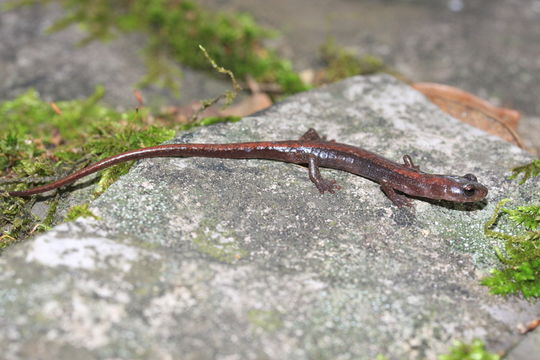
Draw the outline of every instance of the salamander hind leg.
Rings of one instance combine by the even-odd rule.
[[[309,177],[311,181],[315,184],[320,193],[328,192],[333,193],[338,190],[342,188],[337,184],[335,180],[330,180],[322,178],[319,168],[319,164],[318,159],[314,156],[309,157]]]
[[[406,206],[410,207],[413,206],[413,200],[404,195],[397,193],[390,185],[385,182],[381,182],[381,186],[380,187],[381,189],[387,197],[391,200],[393,204],[399,207],[403,207]]]

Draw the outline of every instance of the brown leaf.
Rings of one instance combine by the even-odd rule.
[[[431,83],[413,83],[412,87],[424,94],[427,98],[439,107],[443,111],[464,122],[497,136],[524,149],[524,146],[516,132],[521,114],[516,110],[494,106],[486,101],[457,88],[441,84]]]
[[[272,101],[270,97],[265,93],[261,92],[260,86],[252,77],[248,76],[247,79],[247,84],[252,94],[252,95],[246,98],[239,103],[222,110],[223,116],[237,116],[241,117],[250,115],[254,113],[265,109],[272,105]]]
[[[51,108],[57,115],[61,115],[62,113],[61,109],[58,107],[56,103],[52,102],[50,104]]]
[[[142,94],[139,90],[135,90],[134,89],[133,94],[137,102],[140,107],[144,106],[144,102],[143,99]]]
[[[198,119],[217,116],[218,117],[233,116],[244,117],[267,108],[272,105],[272,100],[267,94],[261,91],[261,86],[254,80],[248,77],[247,84],[252,94],[236,104],[230,106],[226,108],[221,108],[216,104],[210,106],[199,112],[204,103],[197,101],[190,104],[176,107],[170,107],[165,109],[163,115],[174,118],[176,122],[183,123],[187,123],[193,121],[192,117],[196,114]]]
[[[262,110],[272,105],[272,102],[269,96],[263,93],[256,93],[244,99],[239,103],[222,110],[221,109],[222,116],[237,116],[241,117],[249,115]]]
[[[536,319],[532,321],[531,321],[524,326],[522,326],[520,330],[521,334],[525,334],[536,329],[539,325],[540,327],[540,319]]]

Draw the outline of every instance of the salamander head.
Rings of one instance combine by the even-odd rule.
[[[433,183],[432,193],[437,195],[438,199],[456,202],[474,202],[482,200],[487,196],[488,190],[485,186],[478,182],[477,178],[472,174],[467,174],[463,176],[445,175],[438,176]]]

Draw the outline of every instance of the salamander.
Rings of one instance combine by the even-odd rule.
[[[412,206],[412,199],[406,195],[415,197],[456,202],[475,202],[483,200],[489,191],[472,173],[463,176],[430,174],[422,171],[413,162],[409,155],[404,155],[402,164],[390,160],[358,147],[327,140],[319,135],[314,129],[309,129],[300,139],[283,141],[265,141],[219,144],[169,144],[137,149],[107,158],[56,181],[27,190],[9,192],[10,196],[24,197],[52,190],[70,184],[83,177],[122,162],[139,159],[161,157],[200,157],[234,159],[265,159],[297,164],[307,165],[310,179],[321,193],[333,193],[340,188],[336,181],[322,178],[319,167],[342,170],[371,180],[379,184],[382,191],[397,206]]]

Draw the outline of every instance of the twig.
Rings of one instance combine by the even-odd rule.
[[[232,83],[233,89],[232,91],[228,90],[218,96],[214,98],[203,101],[201,105],[197,111],[195,111],[190,120],[191,123],[195,122],[201,113],[206,109],[212,106],[225,97],[226,101],[225,106],[227,106],[231,104],[236,96],[242,89],[240,85],[237,81],[232,71],[224,68],[216,64],[216,63],[210,56],[205,48],[200,44],[199,47],[203,53],[214,69],[220,73],[228,75],[230,78]]]

